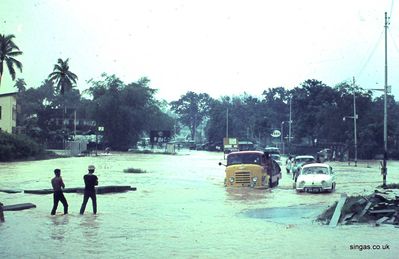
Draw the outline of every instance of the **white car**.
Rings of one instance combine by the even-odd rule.
[[[332,167],[327,164],[321,163],[313,163],[304,165],[301,169],[295,185],[296,192],[326,192],[324,191],[330,192],[334,191],[336,184],[335,175],[332,169]]]
[[[317,160],[313,157],[315,156],[307,155],[299,155],[301,156],[296,156],[292,161],[291,165],[290,170],[293,176],[294,181],[295,180],[299,173],[302,166],[305,164],[315,163],[316,161]]]

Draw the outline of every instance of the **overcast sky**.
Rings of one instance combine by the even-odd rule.
[[[391,0],[284,0],[275,1],[263,0],[145,0],[140,1],[128,0],[0,0],[0,33],[16,35],[15,42],[25,54],[18,59],[24,64],[23,73],[17,73],[17,78],[24,78],[29,87],[37,87],[48,75],[59,58],[70,58],[70,69],[79,76],[78,86],[81,91],[88,88],[87,80],[98,77],[104,72],[118,75],[126,84],[146,75],[151,81],[150,86],[159,90],[157,97],[169,101],[176,100],[188,91],[205,92],[216,98],[225,95],[237,95],[245,92],[259,97],[265,89],[281,86],[291,89],[308,79],[318,79],[331,87],[343,81],[351,81],[353,76],[362,88],[382,88],[384,84],[384,11],[392,16],[388,32],[388,84],[392,86],[394,95],[399,96],[399,17],[399,4]],[[0,92],[11,92],[13,83],[6,69]]]

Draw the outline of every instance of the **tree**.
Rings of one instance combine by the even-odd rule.
[[[64,61],[62,59],[58,59],[58,62],[54,66],[53,72],[48,75],[49,79],[55,83],[58,91],[63,95],[65,91],[72,89],[73,85],[74,83],[75,85],[78,78],[74,73],[69,70],[69,58]]]
[[[171,130],[174,124],[172,119],[161,111],[159,107],[159,103],[154,99],[155,90],[148,87],[149,80],[141,78],[138,82],[134,82],[126,85],[118,78],[114,75],[102,74],[102,80],[98,81],[91,80],[92,87],[87,91],[93,98],[91,111],[98,125],[104,127],[104,143],[113,149],[118,150],[126,150],[135,145],[142,135],[154,127],[162,127],[162,129]]]
[[[178,100],[171,102],[171,108],[179,117],[181,123],[186,126],[190,128],[191,136],[192,140],[195,140],[196,130],[199,124],[200,125],[204,118],[207,114],[209,110],[209,105],[211,98],[208,94],[204,93],[197,94],[193,92],[189,91]]]
[[[15,85],[13,86],[17,88],[19,93],[24,92],[26,89],[26,85],[27,85],[24,79],[19,78],[18,80],[17,78]]]
[[[22,73],[22,63],[19,61],[15,59],[15,57],[21,55],[23,52],[19,50],[18,46],[12,41],[15,37],[15,36],[11,34],[11,35],[0,34],[0,87],[1,85],[1,81],[3,73],[3,63],[5,62],[13,81],[14,79],[15,81],[16,73],[14,66],[17,67]]]

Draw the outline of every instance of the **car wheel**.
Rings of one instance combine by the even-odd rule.
[[[279,178],[278,178],[275,184],[275,186],[278,186],[279,184]]]

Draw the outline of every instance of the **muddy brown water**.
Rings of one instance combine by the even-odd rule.
[[[137,191],[112,194],[98,195],[98,215],[92,215],[90,200],[83,216],[78,214],[83,196],[74,192],[65,194],[69,204],[70,215],[63,216],[61,203],[55,216],[50,216],[52,195],[36,195],[21,193],[12,194],[0,192],[0,199],[5,205],[30,202],[36,204],[38,208],[21,211],[5,211],[6,223],[0,223],[0,258],[161,258],[165,257],[192,258],[399,258],[399,229],[389,225],[377,227],[367,224],[331,228],[314,221],[318,214],[339,198],[343,191],[350,195],[371,193],[381,180],[378,162],[360,162],[358,168],[337,162],[331,163],[337,174],[337,190],[331,194],[297,194],[292,188],[291,177],[284,173],[280,186],[272,190],[226,189],[223,185],[225,167],[216,165],[223,160],[223,154],[198,151],[183,151],[177,156],[119,153],[106,156],[75,158],[63,158],[50,160],[9,163],[0,163],[0,189],[49,189],[53,168],[61,168],[66,187],[81,187],[88,164],[96,164],[100,185],[129,185],[137,187]],[[399,163],[390,161],[388,165],[388,182],[399,182]],[[131,167],[146,170],[146,174],[129,174],[122,171]]]

